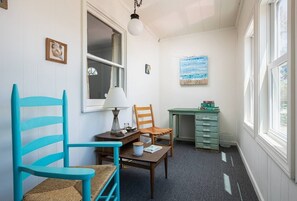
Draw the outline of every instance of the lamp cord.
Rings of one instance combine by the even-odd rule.
[[[136,14],[136,7],[140,7],[142,4],[142,0],[140,0],[139,4],[138,1],[139,0],[134,0],[134,14]]]

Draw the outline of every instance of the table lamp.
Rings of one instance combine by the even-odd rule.
[[[111,133],[114,134],[120,133],[121,131],[118,118],[119,111],[122,109],[125,109],[129,107],[127,99],[123,90],[121,87],[113,87],[111,88],[110,88],[106,99],[103,107],[106,108],[113,108],[112,111],[114,116],[111,131]]]

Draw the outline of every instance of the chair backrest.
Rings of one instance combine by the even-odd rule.
[[[17,85],[15,83],[13,87],[11,99],[11,107],[12,129],[13,162],[14,183],[18,188],[22,188],[22,181],[27,178],[31,174],[24,173],[19,170],[19,167],[23,166],[23,157],[28,154],[36,150],[44,147],[50,145],[57,143],[63,143],[63,151],[61,152],[50,154],[38,159],[30,165],[42,166],[46,166],[52,163],[62,159],[64,162],[64,167],[68,167],[69,165],[68,137],[68,130],[67,107],[67,98],[65,90],[63,93],[63,98],[61,99],[39,96],[20,98]],[[62,124],[61,134],[55,134],[43,136],[39,138],[25,143],[27,144],[22,143],[23,135],[31,134],[26,131],[33,129],[51,125],[56,124]],[[28,119],[27,115],[22,114],[25,107],[37,107],[38,111],[42,109],[46,109],[45,106],[50,106],[51,110],[54,109],[53,106],[60,108],[62,114],[59,116],[41,116],[29,118]]]
[[[134,105],[135,118],[136,118],[137,129],[152,127],[155,127],[154,120],[153,112],[151,103],[149,106],[141,107],[137,107],[139,106]]]

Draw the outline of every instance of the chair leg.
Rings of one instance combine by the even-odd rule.
[[[83,195],[83,199],[81,200],[86,201],[90,201],[91,199],[91,180],[89,179],[87,180],[83,180],[82,183],[83,183],[82,185]]]
[[[154,135],[150,135],[151,137],[152,144],[155,144],[155,139]]]

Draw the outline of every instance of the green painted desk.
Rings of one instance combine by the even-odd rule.
[[[219,111],[212,111],[200,110],[196,108],[175,108],[173,109],[169,109],[169,127],[173,129],[173,116],[175,116],[175,127],[174,131],[176,140],[188,140],[189,142],[189,139],[181,138],[179,134],[179,116],[182,115],[191,115],[195,116],[195,147],[198,148],[213,149],[218,150],[219,148]]]

